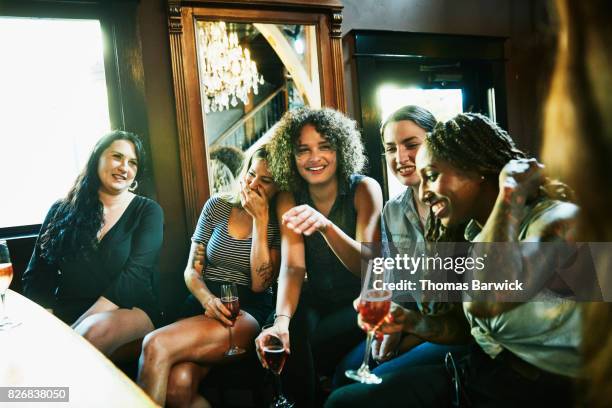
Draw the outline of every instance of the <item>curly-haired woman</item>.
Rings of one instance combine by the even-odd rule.
[[[282,263],[278,285],[278,293],[274,325],[259,336],[256,342],[259,350],[263,340],[271,330],[279,334],[287,351],[291,350],[285,373],[288,390],[300,407],[314,404],[315,370],[330,374],[338,360],[364,337],[355,323],[355,312],[351,303],[360,293],[361,243],[380,241],[379,218],[382,205],[382,194],[379,184],[372,179],[358,174],[366,163],[363,148],[355,122],[335,110],[302,108],[285,114],[279,123],[270,144],[270,169],[284,193],[279,194],[277,207],[282,220],[281,233]]]
[[[144,150],[140,139],[131,132],[115,131],[103,136],[95,146],[83,171],[66,197],[56,202],[49,211],[43,223],[32,257],[23,277],[24,294],[47,308],[82,335],[107,356],[121,345],[142,337],[159,324],[157,289],[158,259],[163,237],[163,212],[159,205],[151,200],[133,193],[144,167]]]

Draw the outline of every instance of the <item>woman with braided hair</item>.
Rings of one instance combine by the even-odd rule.
[[[448,344],[463,342],[471,337],[474,343],[468,356],[457,364],[449,357],[440,365],[413,367],[383,378],[383,385],[357,387],[348,392],[332,394],[325,407],[372,406],[373,402],[386,406],[402,401],[403,406],[456,406],[468,401],[474,406],[494,405],[513,406],[541,404],[571,406],[571,383],[579,373],[580,313],[574,301],[550,297],[545,301],[508,302],[477,298],[463,304],[463,311],[437,315],[405,309],[393,303],[389,316],[380,329],[383,333],[405,332],[432,342]],[[542,165],[519,150],[508,134],[482,114],[465,113],[437,125],[417,154],[416,166],[421,178],[419,196],[431,209],[433,218],[429,222],[426,236],[438,241],[454,240],[458,227],[468,223],[463,232],[468,240],[475,243],[563,242],[571,238],[578,208],[568,201],[568,190],[561,184],[545,180],[541,173]],[[547,283],[554,273],[553,262],[565,255],[568,259],[572,254],[548,253],[544,263],[538,251],[527,252],[515,244],[516,251],[504,251],[504,267],[526,282],[545,275]],[[488,265],[478,277],[483,282],[494,270]],[[546,289],[532,295],[537,299]]]

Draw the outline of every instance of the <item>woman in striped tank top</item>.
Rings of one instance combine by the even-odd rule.
[[[233,194],[212,196],[205,204],[194,233],[188,262],[185,272],[185,282],[191,294],[185,303],[183,314],[186,318],[155,331],[145,338],[140,359],[138,382],[147,393],[162,407],[167,401],[170,406],[206,406],[206,401],[197,394],[198,383],[208,372],[212,365],[222,362],[225,358],[224,354],[228,347],[228,327],[232,327],[233,344],[244,349],[253,345],[253,340],[260,330],[260,326],[272,309],[273,301],[270,285],[278,273],[280,254],[279,228],[273,210],[275,206],[273,202],[277,187],[268,169],[266,147],[255,148],[248,157]],[[241,313],[232,324],[230,311],[220,301],[220,286],[225,283],[235,283],[238,289]]]

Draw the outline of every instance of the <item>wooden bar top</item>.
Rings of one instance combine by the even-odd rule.
[[[22,322],[19,326],[6,331],[0,331],[0,387],[69,387],[69,402],[39,403],[28,402],[0,403],[0,405],[20,407],[31,406],[84,407],[153,407],[157,406],[142,390],[117,368],[100,352],[60,320],[35,303],[13,291],[8,290],[6,296],[6,312],[12,319]]]

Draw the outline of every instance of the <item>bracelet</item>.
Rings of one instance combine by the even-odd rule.
[[[290,321],[291,317],[291,316],[284,314],[276,314],[275,312],[274,316],[274,320],[275,322],[278,317],[287,317]]]

